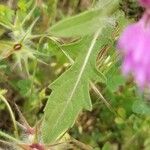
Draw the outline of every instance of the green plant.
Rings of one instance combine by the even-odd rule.
[[[117,0],[94,0],[88,1],[88,9],[82,8],[82,4],[86,6],[85,1],[77,0],[66,1],[50,0],[21,0],[13,4],[8,1],[9,6],[5,4],[0,4],[0,100],[5,103],[0,103],[0,116],[1,118],[8,108],[9,115],[5,117],[14,124],[10,127],[2,126],[0,132],[0,143],[7,145],[12,149],[19,149],[30,150],[35,149],[39,150],[54,149],[69,149],[69,148],[90,150],[91,149],[115,149],[114,147],[125,149],[138,149],[142,145],[146,149],[149,145],[149,136],[145,134],[148,129],[149,119],[148,115],[149,111],[147,91],[143,94],[138,93],[135,85],[132,79],[126,80],[120,72],[120,57],[116,49],[116,41],[120,32],[131,20],[127,19],[124,14],[120,9],[119,4],[125,2]],[[131,148],[130,146],[133,141],[135,142]],[[138,142],[140,137],[142,142]],[[11,116],[11,121],[8,117]],[[7,124],[4,119],[4,124]],[[70,16],[67,15],[74,14]]]

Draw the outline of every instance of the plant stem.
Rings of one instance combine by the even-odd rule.
[[[10,140],[11,141],[16,143],[20,143],[20,141],[13,137],[1,131],[0,132],[0,136]]]
[[[11,117],[14,127],[14,133],[16,138],[18,139],[19,137],[17,126],[14,114],[9,104],[6,99],[3,95],[0,95],[0,98],[5,104],[6,105]]]

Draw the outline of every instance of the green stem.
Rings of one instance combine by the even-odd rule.
[[[17,126],[14,114],[9,104],[5,98],[4,96],[0,95],[0,99],[5,103],[10,114],[14,127],[14,133],[16,138],[18,139],[19,137]]]
[[[22,143],[20,141],[9,135],[1,131],[0,132],[0,136],[9,140],[16,143]]]

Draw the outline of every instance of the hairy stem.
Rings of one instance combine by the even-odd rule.
[[[11,117],[13,123],[14,129],[14,133],[16,138],[18,139],[19,136],[16,122],[14,114],[9,104],[6,99],[3,95],[0,95],[0,98],[5,104],[6,105]]]

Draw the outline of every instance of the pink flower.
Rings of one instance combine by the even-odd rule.
[[[141,5],[142,6],[147,8],[150,7],[150,0],[139,0],[139,2]]]
[[[134,75],[135,80],[140,87],[143,87],[150,84],[150,23],[150,15],[146,13],[145,13],[142,19],[138,22],[130,25],[125,29],[118,42],[118,48],[123,54],[123,65],[122,69],[124,74],[132,73],[133,77]]]

